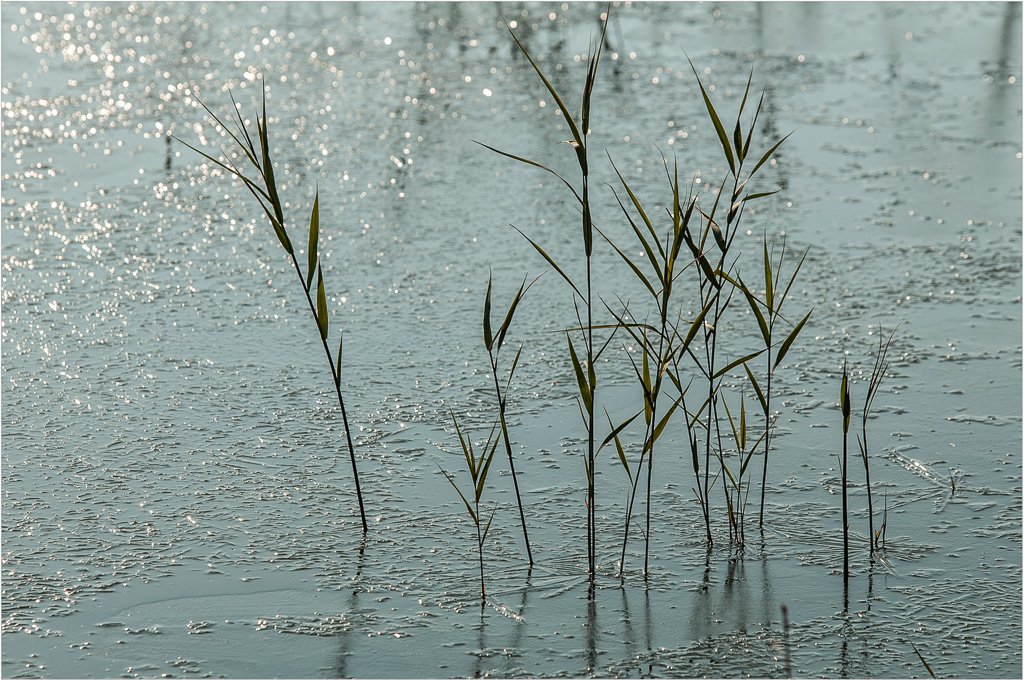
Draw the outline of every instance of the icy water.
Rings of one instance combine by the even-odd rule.
[[[5,677],[150,677],[785,676],[788,649],[794,676],[925,677],[915,646],[938,676],[1021,678],[1021,474],[1021,20],[1019,3],[625,4],[614,6],[594,104],[592,141],[598,225],[624,240],[626,225],[603,182],[614,179],[604,148],[651,206],[668,203],[659,149],[711,185],[726,169],[686,55],[728,120],[734,117],[751,64],[756,89],[767,87],[758,149],[795,130],[755,182],[780,193],[752,204],[738,242],[753,278],[763,231],[809,253],[787,309],[815,311],[773,382],[780,417],[769,476],[764,537],[751,525],[745,548],[729,545],[720,493],[713,495],[715,545],[707,548],[681,422],[664,434],[654,472],[650,575],[641,574],[643,547],[635,530],[621,580],[616,575],[627,481],[615,455],[603,451],[597,471],[599,575],[591,595],[586,579],[583,436],[562,329],[574,323],[571,290],[551,272],[524,299],[509,338],[526,342],[508,408],[536,564],[528,573],[507,462],[498,454],[485,498],[499,505],[485,549],[490,604],[480,609],[472,527],[437,465],[465,479],[449,406],[482,438],[494,416],[479,318],[490,270],[497,306],[505,305],[523,276],[547,269],[515,224],[579,277],[579,219],[567,190],[550,175],[488,152],[473,139],[535,159],[575,178],[574,159],[554,104],[500,23],[503,12],[575,110],[603,5],[430,3],[30,4],[2,4],[2,530],[2,672]],[[343,380],[371,526],[363,546],[339,410],[299,285],[269,225],[243,187],[167,135],[212,145],[220,140],[191,93],[224,114],[229,92],[251,113],[265,76],[278,176],[295,225],[306,219],[318,184],[329,306],[346,333]],[[854,371],[853,400],[859,410],[878,335],[900,323],[870,429],[876,524],[887,506],[886,549],[870,563],[863,468],[851,463],[852,577],[844,591],[837,450],[842,436],[837,400],[844,351]],[[626,353],[616,342],[599,368],[601,402],[617,420],[632,414],[640,396]],[[600,294],[640,300],[634,277],[610,249],[598,243],[594,260]],[[723,343],[733,358],[757,341],[751,319],[736,316]],[[635,466],[640,432],[632,427],[624,441]],[[735,400],[746,381],[732,375],[722,391]]]

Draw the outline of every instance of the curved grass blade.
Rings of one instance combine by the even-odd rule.
[[[555,101],[561,111],[567,122],[573,135],[574,140],[578,146],[576,149],[578,156],[585,158],[585,147],[584,138],[572,117],[568,109],[556,91],[534,61],[529,53],[512,30],[507,21],[505,21],[506,28],[522,52],[527,58]]]
[[[588,382],[583,373],[582,367],[580,363],[572,341],[568,334],[566,334],[567,341],[572,362],[578,385],[579,390],[588,414],[592,412],[592,397]]]
[[[764,348],[734,361],[728,364],[714,373],[713,378],[719,378],[726,373],[738,365],[743,364],[765,352]]]
[[[317,289],[316,293],[317,303],[317,312],[316,316],[321,338],[326,341],[329,329],[328,312],[321,267],[317,266]]]
[[[641,217],[650,234],[654,237],[654,240],[659,249],[661,257],[665,258],[665,253],[657,237],[657,232],[638,199],[625,179],[615,165],[609,152],[608,157],[612,167]],[[653,257],[651,262],[657,262]],[[650,248],[645,244],[645,249]],[[642,237],[638,231],[638,236]]]
[[[586,299],[569,277],[565,273],[544,250],[538,244],[528,237],[520,230],[513,225],[512,225],[535,249],[572,288],[580,297]]]
[[[642,413],[638,412],[617,426],[613,427],[610,416],[605,408],[606,417],[608,421],[611,431],[602,443],[598,450],[600,451],[613,439],[616,443],[617,451],[620,460],[632,482],[632,479],[629,465],[618,437],[622,430],[623,430]]]
[[[584,203],[582,198],[579,195],[576,190],[571,184],[555,171],[543,165],[525,158],[500,150],[478,141],[472,140],[476,143],[494,152],[520,162],[545,170],[553,175],[563,182],[570,190],[581,205]]]
[[[768,405],[764,394],[759,384],[756,380],[746,363],[744,363],[744,368],[750,381],[753,386],[759,402],[761,405],[763,411],[767,416],[768,410]]]
[[[483,331],[485,348],[490,352],[493,345],[493,338],[490,321],[491,300],[492,286],[492,277],[489,271],[488,284],[485,297],[483,316]]]
[[[813,307],[798,324],[794,328],[782,343],[777,353],[773,366],[773,370],[780,364],[783,359],[798,335],[813,312]]]
[[[702,94],[704,102],[720,140],[721,145],[726,156],[731,172],[736,175],[736,166],[733,152],[725,129],[697,73],[692,61],[690,61],[691,68],[696,78]]]
[[[438,464],[439,469],[462,499],[470,516],[476,524],[477,518],[473,508],[449,474]]]
[[[766,303],[770,315],[774,310],[774,293],[771,261],[768,250],[767,237],[763,241],[763,259],[765,286]]]
[[[658,423],[653,431],[650,443],[652,447],[654,443],[661,436],[662,432],[668,423],[673,413],[682,402],[683,396],[681,395],[667,411]]]
[[[746,195],[748,196],[743,197],[742,202],[746,202],[772,195],[777,193],[782,190],[780,188],[775,190],[762,192],[751,194]]]
[[[312,283],[313,274],[316,267],[318,256],[319,216],[319,212],[318,189],[317,190],[310,218],[308,245],[307,251],[308,261],[307,269],[306,288],[309,289]]]
[[[625,263],[629,266],[640,281],[655,298],[658,295],[653,286],[646,276],[632,260],[613,242],[599,229],[597,229],[598,232],[614,250],[618,253]]]
[[[794,271],[788,284],[787,285],[785,290],[782,295],[778,300],[778,304],[776,308],[776,314],[780,310],[785,301],[792,286],[809,251],[809,246],[804,252]]]
[[[749,176],[753,176],[757,171],[771,156],[792,133],[790,132],[766,152],[761,158],[750,173]],[[756,194],[753,198],[757,198]]]
[[[490,527],[493,520],[494,515],[498,506],[496,501],[492,511],[492,512],[486,525],[482,532],[481,539],[481,547],[483,542],[486,538]]]

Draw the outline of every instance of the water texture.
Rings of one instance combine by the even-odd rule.
[[[497,301],[547,266],[510,223],[537,240],[576,276],[580,220],[566,191],[552,176],[488,152],[473,139],[537,160],[575,178],[568,128],[501,23],[503,14],[575,109],[603,5],[584,3],[6,3],[2,4],[2,672],[5,677],[144,677],[785,676],[788,649],[794,676],[926,677],[913,643],[938,676],[1020,678],[1022,671],[1021,15],[1013,3],[614,4],[593,108],[594,177],[612,181],[605,148],[647,203],[667,205],[661,152],[712,185],[727,171],[687,56],[725,117],[733,117],[752,65],[756,90],[766,89],[759,148],[795,130],[756,182],[781,192],[750,205],[738,242],[754,267],[764,232],[809,252],[788,309],[815,311],[774,382],[780,411],[763,530],[744,546],[705,545],[682,426],[671,426],[661,442],[652,500],[651,572],[643,578],[641,541],[631,543],[622,580],[616,576],[627,481],[614,455],[603,452],[597,470],[599,574],[591,596],[585,577],[584,437],[561,329],[574,322],[571,291],[551,272],[525,298],[509,336],[526,344],[509,400],[509,420],[537,565],[528,573],[507,462],[496,457],[487,497],[499,504],[486,549],[490,604],[480,610],[472,527],[437,465],[464,476],[449,407],[482,439],[494,415],[479,318],[490,271]],[[306,219],[319,186],[324,273],[333,320],[345,328],[343,382],[371,525],[363,545],[338,402],[290,263],[243,185],[168,136],[210,145],[224,142],[194,97],[226,115],[231,92],[249,116],[258,102],[264,81],[279,182],[294,225]],[[844,591],[837,451],[842,447],[837,378],[845,356],[854,370],[853,404],[861,404],[879,332],[900,324],[871,426],[876,524],[887,507],[886,549],[873,564],[867,558],[866,494],[859,465],[851,466],[852,577]],[[624,419],[640,400],[625,347],[611,347],[600,370],[600,408]],[[600,294],[641,300],[634,278],[614,253],[598,244],[594,262]],[[597,224],[618,238],[628,233],[610,191],[594,190]],[[725,352],[736,358],[756,340],[756,327],[736,317]],[[722,388],[734,399],[746,381],[736,374]],[[640,433],[626,431],[627,452],[638,456]],[[714,532],[726,533],[717,497]]]

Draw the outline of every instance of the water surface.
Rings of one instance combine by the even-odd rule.
[[[482,438],[494,414],[479,319],[490,271],[497,301],[547,266],[511,222],[579,276],[578,216],[564,187],[550,175],[496,156],[473,139],[535,159],[575,179],[574,160],[550,98],[503,28],[502,13],[575,108],[603,4],[290,3],[26,4],[2,4],[3,198],[2,294],[3,674],[12,677],[128,677],[784,676],[787,640],[795,676],[923,677],[912,641],[939,676],[1021,678],[1021,17],[1018,3],[626,4],[614,6],[594,103],[592,149],[606,149],[647,203],[667,205],[661,153],[679,158],[681,172],[713,184],[727,169],[686,56],[731,119],[753,65],[755,89],[766,88],[760,149],[795,130],[756,182],[780,192],[753,205],[739,243],[754,263],[764,232],[808,254],[788,309],[815,312],[775,379],[780,418],[767,495],[765,531],[741,549],[724,539],[706,547],[681,425],[666,430],[656,467],[649,578],[641,573],[643,545],[631,543],[622,580],[616,576],[626,478],[613,454],[599,461],[599,573],[592,596],[585,581],[583,437],[561,330],[573,320],[571,291],[550,272],[528,293],[511,334],[526,343],[510,399],[510,422],[537,565],[527,572],[507,463],[492,478],[488,498],[499,503],[486,553],[491,604],[479,607],[471,527],[437,465],[463,475],[449,406]],[[344,384],[372,529],[362,546],[340,413],[290,262],[243,186],[168,136],[211,144],[222,141],[194,97],[226,114],[230,92],[252,114],[264,79],[278,175],[294,224],[303,223],[319,186],[325,276],[333,320],[345,329]],[[841,447],[837,377],[845,356],[855,371],[854,402],[860,404],[880,330],[900,325],[871,426],[875,504],[888,507],[886,548],[878,562],[867,560],[866,488],[852,466],[853,577],[844,591],[836,451]],[[624,348],[613,347],[600,369],[602,406],[624,419],[640,397]],[[601,295],[640,300],[634,277],[609,248],[596,249]],[[595,191],[601,228],[625,240],[626,226],[609,190]],[[756,339],[749,319],[735,319],[727,351],[736,357]],[[615,176],[601,153],[593,173],[602,182]],[[626,448],[635,460],[640,434],[627,431]],[[734,400],[745,382],[737,375],[724,388]],[[716,534],[726,529],[717,497]]]

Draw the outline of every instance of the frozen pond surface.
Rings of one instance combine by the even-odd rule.
[[[784,676],[782,605],[788,606],[793,673],[799,676],[926,677],[911,640],[939,676],[1021,678],[1021,17],[1018,3],[672,4],[614,6],[594,104],[592,148],[607,149],[647,201],[665,195],[659,148],[712,181],[726,170],[684,50],[725,112],[734,117],[750,66],[767,92],[762,131],[773,140],[796,130],[757,180],[765,190],[783,187],[745,219],[754,255],[764,229],[809,252],[790,309],[816,310],[777,376],[780,416],[763,534],[740,550],[721,540],[708,552],[682,433],[665,432],[654,493],[651,575],[643,580],[641,542],[631,543],[624,579],[615,577],[626,479],[613,454],[598,462],[600,576],[592,599],[586,583],[583,441],[561,329],[573,322],[570,292],[553,274],[543,278],[524,301],[511,334],[526,344],[508,408],[537,564],[528,576],[507,463],[496,458],[489,497],[500,502],[486,553],[492,603],[480,612],[471,526],[437,464],[463,475],[447,406],[464,413],[477,436],[490,422],[487,364],[478,323],[490,268],[498,301],[546,264],[508,223],[513,223],[577,270],[578,218],[563,185],[472,143],[477,140],[574,172],[548,96],[500,24],[499,8],[575,103],[602,5],[430,3],[3,4],[2,669],[4,677],[123,677]],[[220,113],[229,105],[227,89],[251,112],[262,75],[266,75],[279,178],[297,224],[307,215],[319,183],[328,303],[347,329],[343,378],[372,528],[362,550],[352,482],[333,388],[289,262],[243,187],[167,136],[217,139],[189,90]],[[879,328],[900,325],[871,425],[875,494],[889,505],[886,551],[869,564],[862,468],[852,467],[853,576],[844,595],[836,450],[841,446],[837,376],[846,350],[856,373],[853,402],[860,403]],[[618,418],[632,413],[638,394],[624,350],[614,350],[602,370],[603,403]],[[636,282],[615,254],[599,245],[595,256],[602,294],[633,295]],[[597,221],[611,231],[625,229],[610,192],[601,188]],[[597,178],[614,178],[602,153]]]

